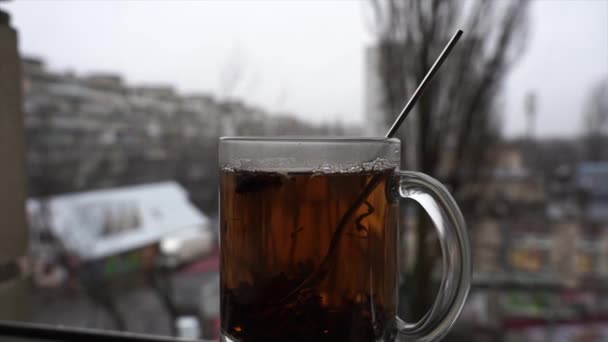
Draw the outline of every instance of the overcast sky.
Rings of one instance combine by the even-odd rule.
[[[206,92],[218,95],[233,94],[271,111],[287,111],[315,121],[362,121],[364,116],[363,94],[364,48],[372,42],[366,24],[366,3],[355,1],[169,1],[96,2],[92,1],[20,1],[0,4],[11,14],[13,23],[20,33],[20,48],[23,53],[45,58],[50,67],[57,70],[73,70],[79,73],[105,71],[121,73],[129,83],[154,82],[173,84],[182,92]],[[580,132],[583,104],[590,87],[603,77],[608,77],[608,0],[537,0],[532,3],[530,35],[527,52],[513,70],[504,89],[505,114],[503,125],[508,136],[522,134],[524,130],[523,98],[528,91],[536,91],[538,101],[537,133],[542,136],[574,135]]]

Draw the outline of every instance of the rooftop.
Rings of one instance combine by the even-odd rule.
[[[62,243],[67,250],[85,260],[97,259],[139,248],[157,242],[165,237],[195,228],[207,229],[209,219],[189,202],[186,192],[178,183],[170,181],[165,182],[52,196],[47,201],[50,214],[50,230]],[[39,199],[29,199],[27,204],[30,220],[41,216],[41,206],[44,202]]]

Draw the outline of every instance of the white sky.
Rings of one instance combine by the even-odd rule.
[[[176,85],[180,91],[201,91],[225,96],[231,83],[225,80],[233,73],[239,74],[240,82],[231,93],[271,111],[289,111],[301,117],[316,121],[362,121],[364,107],[363,78],[364,70],[363,49],[372,41],[366,25],[366,1],[174,1],[168,2],[154,1],[31,1],[21,0],[0,5],[11,14],[14,25],[20,32],[20,48],[23,53],[44,57],[51,68],[62,70],[71,69],[81,73],[100,71],[120,72],[130,83],[158,82]],[[591,85],[608,75],[608,0],[555,0],[533,2],[528,50],[510,75],[504,94],[505,105],[503,125],[508,136],[522,134],[524,126],[523,99],[527,92],[536,91],[538,101],[537,133],[542,136],[571,135],[579,133],[584,101]]]

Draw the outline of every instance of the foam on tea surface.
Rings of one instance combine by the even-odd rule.
[[[226,172],[248,171],[255,172],[273,172],[282,174],[295,173],[306,173],[304,172],[329,174],[338,173],[354,173],[394,169],[398,167],[397,163],[388,159],[378,158],[370,161],[359,163],[343,163],[339,164],[333,163],[322,163],[319,165],[302,165],[295,162],[295,158],[269,158],[265,159],[258,159],[254,160],[248,159],[240,159],[232,161],[221,166],[221,171]]]

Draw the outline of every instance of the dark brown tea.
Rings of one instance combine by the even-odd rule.
[[[221,176],[221,322],[222,334],[233,341],[250,342],[297,341],[323,341],[368,342],[382,340],[392,329],[396,309],[397,259],[397,203],[387,195],[388,182],[394,170],[370,171],[355,173],[285,173],[224,170]],[[361,196],[369,182],[379,182],[352,215],[345,215]]]

